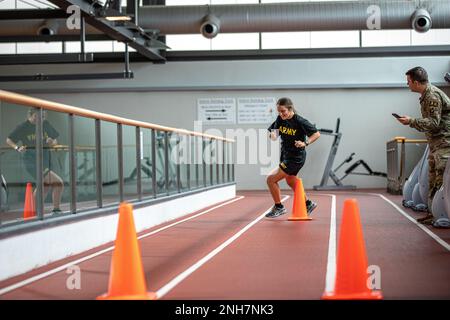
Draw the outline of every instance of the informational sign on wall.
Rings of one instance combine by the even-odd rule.
[[[238,98],[238,124],[270,124],[275,120],[277,116],[276,103],[276,99],[272,97],[258,97],[254,98]]]
[[[222,124],[236,124],[236,98],[202,98],[197,100],[198,114],[198,120],[203,122],[207,124],[209,123]]]

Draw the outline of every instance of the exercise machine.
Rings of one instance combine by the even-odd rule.
[[[5,179],[3,175],[1,175],[0,178],[1,182],[0,195],[0,212],[4,212],[8,210],[8,187]]]
[[[334,136],[334,140],[327,161],[320,185],[313,186],[314,190],[352,190],[356,189],[356,185],[344,185],[342,180],[345,179],[349,174],[387,177],[386,173],[373,171],[365,161],[361,159],[352,164],[345,172],[342,177],[338,177],[337,172],[343,165],[352,161],[356,153],[352,153],[346,159],[333,170],[332,168],[342,135],[339,131],[340,123],[340,119],[338,117],[335,131],[328,129],[319,129],[319,133],[327,135]],[[367,172],[355,172],[353,171],[361,165]],[[328,185],[329,178],[331,178],[336,185]]]
[[[447,161],[446,168],[444,174],[443,184],[440,189],[436,193],[432,202],[432,212],[434,219],[433,226],[437,228],[450,228],[450,218],[449,220],[450,212],[450,161]]]
[[[9,204],[8,195],[8,186],[6,180],[1,172],[1,160],[0,162],[0,212],[4,212],[8,211],[9,207],[8,202]],[[6,151],[4,151],[0,153],[0,157],[3,156]],[[1,220],[0,218],[0,222],[1,224]]]

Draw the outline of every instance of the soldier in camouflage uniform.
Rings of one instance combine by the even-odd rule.
[[[404,116],[398,119],[403,124],[425,133],[430,150],[428,158],[429,164],[429,182],[428,205],[428,212],[425,217],[417,219],[418,222],[425,224],[433,224],[433,216],[431,213],[431,206],[433,198],[435,194],[443,184],[443,176],[447,161],[450,156],[450,99],[443,91],[429,83],[426,70],[420,67],[416,67],[406,72],[408,86],[413,91],[421,94],[420,101],[422,118],[415,119],[408,116]]]

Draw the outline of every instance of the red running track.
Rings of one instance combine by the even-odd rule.
[[[354,198],[358,200],[369,264],[379,266],[381,273],[381,288],[385,299],[450,299],[450,230],[439,230],[429,227],[422,228],[408,219],[405,215],[416,218],[419,214],[401,207],[401,197],[389,195],[378,190],[365,190],[354,192],[308,192],[309,196],[319,204],[312,216],[314,220],[305,222],[287,222],[287,215],[274,219],[266,219],[261,217],[273,204],[267,191],[239,192],[243,198],[194,218],[149,235],[172,222],[154,227],[139,234],[142,257],[148,290],[157,292],[162,299],[265,299],[269,300],[288,299],[320,299],[327,285],[327,265],[334,256],[329,254],[330,235],[332,231],[333,193],[335,199],[337,235],[342,214],[342,206],[345,199]],[[0,299],[93,299],[107,291],[112,250],[100,252],[111,247],[111,243],[106,245],[5,281],[0,282]],[[69,276],[67,266],[75,262],[81,272],[81,289],[68,290],[66,283]],[[284,202],[288,209],[292,208],[292,193],[285,192],[290,197]],[[76,260],[90,256],[94,256],[82,262]],[[58,266],[61,271],[53,272]]]

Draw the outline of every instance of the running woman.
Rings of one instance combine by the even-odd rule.
[[[286,213],[286,210],[281,202],[281,196],[278,182],[285,179],[287,183],[294,191],[298,173],[305,163],[306,157],[306,147],[315,141],[320,137],[320,133],[315,126],[306,119],[297,114],[292,102],[290,98],[280,98],[277,102],[277,110],[279,115],[273,124],[268,128],[269,132],[269,136],[272,140],[276,140],[280,135],[281,139],[281,150],[280,163],[278,168],[274,169],[267,179],[267,184],[275,204],[271,211],[265,216],[268,218],[274,218]],[[308,215],[317,207],[316,203],[308,199],[306,203]]]

